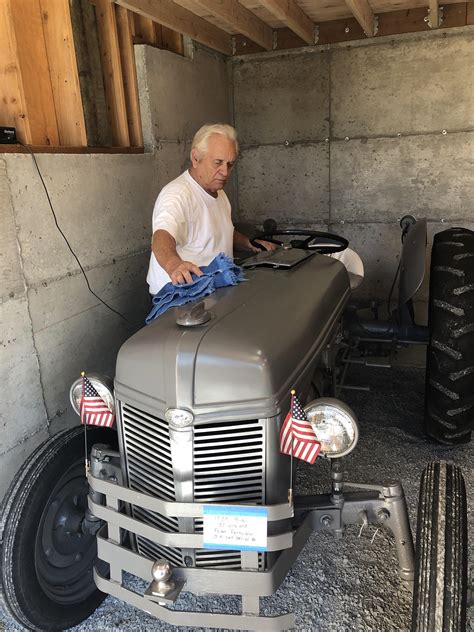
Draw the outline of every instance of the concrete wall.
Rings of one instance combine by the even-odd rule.
[[[130,326],[100,303],[88,290],[78,266],[58,230],[31,156],[26,154],[0,154],[0,276],[1,288],[0,319],[1,325],[0,370],[1,397],[0,414],[0,498],[20,465],[35,446],[55,431],[79,422],[68,401],[69,386],[82,370],[113,375],[117,350],[132,331]],[[93,291],[139,327],[149,309],[148,288],[145,281],[151,234],[151,213],[156,196],[163,185],[183,171],[186,165],[190,139],[195,128],[208,120],[230,120],[226,67],[221,58],[201,50],[194,51],[193,59],[185,59],[166,51],[145,47],[136,47],[137,69],[142,87],[141,104],[148,151],[142,155],[113,154],[40,154],[37,159],[60,226],[87,272]],[[201,77],[207,77],[207,90],[201,90]]]
[[[313,48],[280,54],[270,53],[238,58],[232,61],[235,120],[243,148],[238,166],[238,190],[241,219],[249,221],[273,217],[282,225],[324,226],[347,237],[365,261],[366,279],[361,293],[386,299],[395,269],[400,245],[398,219],[408,213],[429,219],[429,237],[452,224],[474,228],[474,28],[467,28]],[[417,299],[427,301],[426,281]]]

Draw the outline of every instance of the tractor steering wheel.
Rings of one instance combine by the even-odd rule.
[[[326,232],[303,229],[278,229],[276,221],[268,218],[263,225],[263,231],[257,234],[252,241],[252,244],[262,249],[261,244],[256,243],[255,239],[263,240],[282,245],[281,241],[275,239],[276,236],[286,236],[290,235],[300,237],[306,237],[306,239],[293,239],[289,242],[293,248],[315,251],[322,254],[330,254],[343,251],[348,247],[349,241],[341,236],[332,233]]]

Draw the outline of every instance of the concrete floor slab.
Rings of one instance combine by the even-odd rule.
[[[471,219],[474,205],[474,132],[433,136],[429,135],[395,138],[343,141],[331,142],[330,168],[331,172],[331,220],[376,221],[395,221],[407,213],[437,221],[442,219],[461,221]]]
[[[272,143],[280,143],[285,140],[291,142],[305,140],[322,140],[329,135],[329,52],[321,49],[318,54],[283,55],[266,59],[238,62],[233,65],[233,77],[235,121],[241,143],[245,145]]]
[[[323,222],[327,220],[328,196],[328,170],[329,150],[325,142],[316,144],[301,144],[293,146],[263,146],[243,151],[238,164],[238,179],[241,220],[252,222],[256,217],[261,218],[273,217],[278,223],[291,223],[295,220],[302,222]]]
[[[331,114],[333,125],[333,133],[336,137],[407,134],[433,131],[445,129],[451,131],[474,128],[474,37],[465,34],[457,36],[453,30],[448,37],[446,31],[423,41],[422,46],[418,40],[393,42],[376,42],[372,45],[353,47],[349,45],[333,50],[331,62]]]

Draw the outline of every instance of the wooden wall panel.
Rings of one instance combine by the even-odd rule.
[[[161,48],[165,49],[178,54],[183,55],[184,51],[183,36],[179,33],[175,31],[164,26],[162,26],[162,43]]]
[[[113,144],[119,146],[126,146],[130,144],[124,87],[123,80],[121,62],[114,5],[108,0],[96,0],[96,11],[104,81],[107,108],[110,118]]]
[[[127,115],[130,143],[131,146],[138,147],[142,146],[143,142],[139,104],[138,89],[133,42],[133,15],[122,7],[116,6],[116,12],[117,30],[120,50]]]
[[[161,35],[159,31],[156,27],[158,26],[150,19],[138,14],[134,14],[135,31],[135,35],[141,38],[142,42],[151,45],[156,45]]]
[[[76,60],[68,0],[40,0],[44,34],[52,88],[55,106],[60,145],[67,146],[87,146],[86,132]]]
[[[29,143],[31,136],[29,120],[26,114],[26,107],[22,83],[21,72],[18,61],[16,38],[13,27],[9,2],[1,1],[0,6],[0,55],[0,85],[2,85],[0,103],[0,121],[1,125],[16,127],[18,138],[24,143]]]
[[[54,100],[42,23],[41,10],[39,0],[6,0],[10,5],[12,23],[16,38],[18,63],[21,73],[25,107],[25,114],[28,118],[30,134],[25,142],[38,145],[59,145],[59,137]]]
[[[101,57],[99,45],[97,23],[95,8],[88,0],[71,0],[70,4],[75,53],[80,85],[82,104],[85,122],[88,146],[97,147],[112,146],[112,138],[105,97],[104,83],[101,65]]]
[[[466,5],[467,9],[467,13],[466,22],[467,25],[471,25],[474,24],[474,2],[468,2]]]

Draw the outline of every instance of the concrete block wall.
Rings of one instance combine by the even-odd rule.
[[[258,222],[271,216],[283,226],[314,226],[323,224],[330,230],[345,235],[363,258],[366,268],[366,278],[360,293],[386,299],[396,266],[400,247],[398,219],[405,214],[427,217],[430,244],[434,233],[454,224],[474,229],[474,28],[466,27],[461,29],[399,36],[281,53],[268,53],[238,58],[231,61],[235,122],[242,146],[238,167],[238,197],[241,220]],[[422,303],[428,299],[426,280],[417,297]]]
[[[1,291],[0,314],[1,329],[0,360],[0,500],[20,465],[32,450],[52,433],[79,422],[68,401],[70,384],[82,370],[113,375],[116,354],[121,344],[131,333],[131,328],[90,293],[77,264],[58,230],[31,156],[27,154],[0,154],[0,271]],[[162,186],[183,171],[188,159],[189,145],[194,129],[208,120],[230,120],[227,73],[223,59],[202,50],[195,50],[193,59],[185,59],[169,52],[147,47],[136,47],[137,73],[142,84],[142,113],[148,150],[143,154],[37,154],[37,160],[59,223],[87,273],[93,290],[115,309],[139,327],[149,309],[148,287],[145,280],[150,251],[151,215],[155,199]],[[201,77],[208,77],[207,91],[201,90]]]

